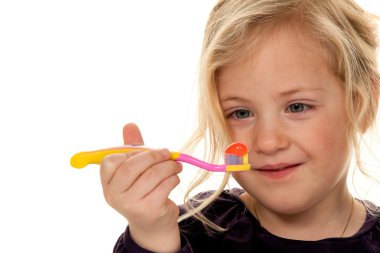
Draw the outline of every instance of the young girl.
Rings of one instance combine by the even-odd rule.
[[[252,166],[250,171],[231,173],[242,189],[224,190],[229,172],[218,191],[201,193],[179,208],[168,196],[178,183],[182,164],[170,160],[168,150],[154,150],[146,152],[111,155],[104,159],[101,166],[101,176],[105,197],[109,204],[128,219],[129,226],[116,244],[114,252],[343,252],[380,252],[380,227],[379,208],[370,202],[353,198],[346,184],[350,158],[355,155],[360,171],[359,139],[373,124],[377,113],[379,92],[379,77],[376,64],[376,30],[368,15],[351,0],[220,0],[212,11],[206,29],[201,62],[199,126],[192,141],[196,143],[205,140],[215,162],[231,141],[244,142],[250,149],[249,156]],[[124,140],[126,144],[143,145],[142,137],[136,125],[130,124],[124,128]]]

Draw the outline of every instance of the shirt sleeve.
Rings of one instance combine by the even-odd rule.
[[[144,249],[134,242],[130,234],[128,226],[126,230],[122,235],[121,235],[117,241],[113,250],[114,253],[154,253],[154,252]],[[176,253],[192,253],[193,251],[189,242],[187,238],[182,234],[181,235],[181,249]]]

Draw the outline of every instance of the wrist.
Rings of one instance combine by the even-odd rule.
[[[178,225],[169,231],[155,232],[148,231],[139,229],[130,225],[129,226],[129,232],[132,240],[140,247],[153,252],[162,253],[171,253],[179,251],[181,247],[181,242],[179,229]]]

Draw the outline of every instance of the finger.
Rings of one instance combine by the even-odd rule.
[[[142,135],[137,125],[133,123],[129,123],[125,125],[123,129],[123,134],[124,144],[129,145],[144,145],[144,141],[143,140]]]
[[[131,157],[143,151],[133,151],[126,153],[114,154],[104,157],[100,165],[100,176],[103,187],[108,184],[110,183],[116,172],[119,167],[124,163]]]
[[[138,179],[134,185],[130,188],[130,192],[133,192],[134,196],[139,196],[139,199],[143,199],[158,187],[164,181],[174,175],[182,171],[182,166],[179,162],[171,161],[167,161],[160,163],[153,166],[144,172]]]
[[[118,168],[109,184],[110,190],[111,191],[119,194],[128,190],[138,179],[144,172],[156,164],[166,161],[170,160],[170,153],[166,148],[161,150],[152,150],[139,153],[131,157],[122,164]]]
[[[156,188],[151,191],[149,195],[145,195],[147,196],[143,200],[146,201],[152,205],[157,207],[158,209],[163,207],[167,205],[168,199],[170,194],[172,190],[179,185],[180,181],[178,174],[174,174],[160,182],[160,183]]]

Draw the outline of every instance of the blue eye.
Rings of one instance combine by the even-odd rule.
[[[301,103],[294,103],[290,105],[289,105],[287,109],[288,112],[294,113],[298,113],[303,112],[311,108],[311,107],[312,106]]]
[[[239,109],[231,113],[231,117],[235,118],[236,119],[242,119],[247,118],[252,116],[252,114],[249,110],[243,109]]]

